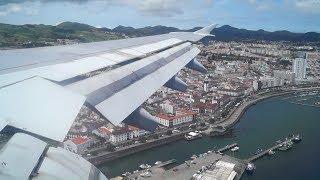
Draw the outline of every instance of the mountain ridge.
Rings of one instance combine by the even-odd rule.
[[[55,26],[51,25],[36,24],[14,25],[0,23],[0,48],[19,48],[34,47],[55,45],[62,40],[63,42],[70,43],[79,43],[118,39],[129,37],[135,37],[155,35],[163,34],[172,32],[187,31],[192,32],[200,29],[202,27],[197,27],[187,30],[182,30],[178,28],[159,25],[157,26],[150,26],[138,28],[122,26],[118,26],[112,29],[104,27],[100,28],[81,23],[73,22],[64,22]],[[320,43],[320,33],[315,32],[299,33],[292,32],[285,30],[281,30],[272,32],[261,29],[257,30],[250,30],[233,27],[229,25],[224,25],[215,29],[211,32],[216,37],[208,37],[203,40],[206,41],[212,40],[227,41],[286,41],[299,43],[303,42],[307,43],[312,42]]]

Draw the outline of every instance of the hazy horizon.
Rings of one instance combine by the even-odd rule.
[[[273,0],[192,0],[183,1],[173,0],[143,0],[139,1],[125,0],[56,0],[5,0],[0,2],[0,23],[13,24],[17,25],[26,24],[37,24],[56,25],[64,21],[77,22],[87,24],[97,27],[102,27],[113,28],[119,25],[135,27],[135,28],[159,25],[174,27],[181,29],[190,29],[194,27],[203,26],[214,23],[230,25],[234,27],[252,30],[257,30],[262,29],[269,31],[287,30],[293,32],[320,32],[320,1],[310,0],[281,0],[277,1]]]

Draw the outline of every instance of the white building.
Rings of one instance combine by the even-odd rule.
[[[221,90],[217,90],[217,93],[230,96],[237,97],[245,94],[245,90],[243,89],[236,90],[230,89],[219,89]]]
[[[127,141],[132,139],[137,138],[144,135],[148,133],[149,132],[132,126],[127,125],[129,126],[119,127],[115,127],[117,128],[113,129],[111,135],[110,133],[109,141],[114,144],[116,144]]]
[[[149,132],[138,128],[133,126],[128,125],[128,131],[129,139],[132,139],[137,138],[144,135],[148,134]]]
[[[161,104],[160,105],[161,109],[166,113],[170,113],[173,114],[174,112],[174,107],[169,101],[165,101],[165,103]]]
[[[107,140],[108,140],[112,131],[113,130],[109,128],[102,126],[104,127],[101,127],[91,132],[94,134],[98,136],[106,139]]]
[[[294,72],[287,70],[275,70],[274,73],[274,77],[279,79],[283,79],[285,83],[290,84],[294,82],[295,74]]]
[[[110,136],[109,141],[114,144],[117,144],[128,140],[130,135],[128,135],[128,131],[127,128],[118,128],[114,130]]]
[[[257,80],[254,80],[252,84],[252,87],[254,91],[257,91],[259,89],[259,85]]]
[[[178,113],[177,111],[175,115],[165,114],[158,114],[155,116],[158,123],[168,127],[170,127],[178,125],[185,123],[188,123],[193,121],[194,117],[197,113],[192,111],[179,111]]]
[[[293,61],[293,72],[295,73],[295,77],[297,80],[301,80],[306,79],[306,72],[307,60],[303,58],[295,58]]]
[[[84,154],[85,150],[95,142],[91,139],[87,137],[82,136],[78,136],[71,139],[69,139],[64,142],[64,149],[65,149],[78,154]]]
[[[263,89],[266,88],[270,88],[282,86],[284,85],[284,80],[282,79],[277,78],[273,77],[265,76],[264,77],[260,77],[259,82],[260,80],[261,87],[259,88]]]
[[[204,81],[203,87],[203,91],[206,92],[210,91],[209,90],[208,88],[210,87],[208,87],[209,83],[208,81]]]

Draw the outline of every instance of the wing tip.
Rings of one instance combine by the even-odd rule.
[[[212,33],[210,32],[218,26],[218,24],[212,24],[210,25],[205,27],[201,29],[194,32],[196,34],[207,36],[215,36],[211,34]]]

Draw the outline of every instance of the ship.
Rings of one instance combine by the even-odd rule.
[[[256,168],[254,164],[250,162],[250,164],[249,162],[246,168],[246,171],[249,173],[253,173],[253,172]]]
[[[189,132],[189,133],[185,135],[185,139],[188,140],[192,140],[202,137],[201,133],[197,131],[193,132]]]
[[[299,134],[295,136],[292,141],[296,143],[300,142],[302,139],[302,138]]]

